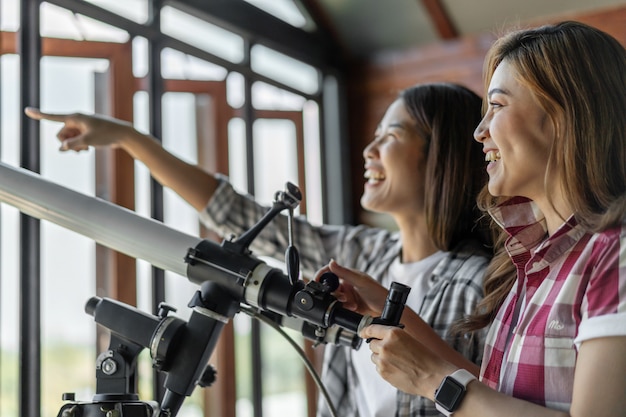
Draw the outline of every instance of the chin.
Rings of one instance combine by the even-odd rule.
[[[372,202],[376,199],[370,194],[366,190],[362,195],[360,199],[360,203],[363,208],[368,209],[372,206]]]
[[[491,195],[496,197],[504,195],[503,192],[503,188],[501,183],[496,181],[490,180],[488,184],[488,190]]]
[[[373,211],[372,205],[367,202],[369,201],[362,199],[360,203],[361,207],[364,209],[369,211]]]
[[[361,207],[366,210],[372,212],[380,212],[380,208],[378,204],[377,205],[375,201],[365,199],[361,199]]]
[[[385,209],[389,204],[388,198],[386,193],[375,192],[371,192],[365,191],[361,197],[360,202],[362,208],[371,212],[384,213],[387,211]]]

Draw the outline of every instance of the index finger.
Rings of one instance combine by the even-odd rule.
[[[25,114],[29,117],[36,120],[43,120],[41,119],[48,120],[58,122],[66,122],[70,115],[71,114],[59,114],[47,113],[43,112],[36,108],[32,107],[26,107],[24,110]]]
[[[365,327],[359,332],[359,336],[364,339],[371,339],[369,338],[378,339],[383,339],[385,335],[391,327],[389,326],[378,324],[372,324]]]
[[[326,265],[317,270],[314,276],[314,281],[320,281],[320,278],[326,273],[330,271],[330,269],[328,265]]]
[[[348,282],[358,287],[362,285],[365,282],[369,281],[370,277],[363,273],[354,269],[345,267],[338,263],[334,260],[330,260],[332,261],[328,265],[329,269],[343,280]]]

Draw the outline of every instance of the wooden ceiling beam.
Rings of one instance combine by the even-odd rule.
[[[458,37],[459,33],[454,23],[450,17],[442,1],[443,0],[420,0],[427,11],[435,28],[442,39],[454,39]]]
[[[350,57],[350,52],[349,48],[342,39],[337,28],[333,23],[332,19],[318,0],[299,0],[300,5],[304,8],[317,27],[317,31],[328,40],[328,42],[336,44],[339,53],[344,57]]]

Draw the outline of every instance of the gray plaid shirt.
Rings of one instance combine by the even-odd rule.
[[[434,270],[431,279],[437,282],[426,296],[419,314],[430,326],[454,348],[472,361],[478,364],[482,356],[484,333],[472,337],[453,337],[447,334],[450,324],[464,315],[471,313],[475,305],[482,297],[482,279],[489,259],[478,245],[466,243],[447,253]],[[294,222],[294,244],[299,251],[301,267],[304,275],[310,277],[321,267],[333,259],[345,266],[358,269],[379,280],[402,250],[398,233],[365,226],[352,226],[312,225],[303,217],[297,217]],[[231,234],[239,235],[246,231],[267,212],[268,208],[260,205],[251,197],[238,194],[227,181],[223,179],[213,197],[200,217],[207,227],[225,236]],[[359,384],[352,366],[348,348],[326,345],[325,350],[322,378],[339,416],[370,417],[358,415],[354,393]],[[256,256],[267,256],[282,260],[288,244],[288,227],[286,217],[281,215],[266,226],[249,247]],[[398,391],[398,416],[439,416],[432,401],[421,397],[412,396]],[[319,400],[318,417],[329,417],[330,413],[323,397]]]

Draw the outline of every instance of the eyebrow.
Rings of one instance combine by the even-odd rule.
[[[494,94],[499,94],[510,95],[510,93],[506,90],[499,88],[493,88],[488,92],[487,96],[490,97]]]
[[[394,128],[407,129],[406,125],[404,123],[398,122],[393,122],[395,123],[391,123],[386,127],[389,128]],[[381,129],[382,129],[382,125],[380,124],[378,124],[376,129],[377,131]]]

